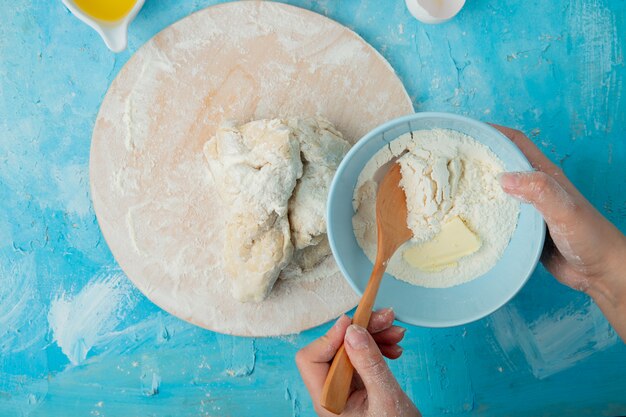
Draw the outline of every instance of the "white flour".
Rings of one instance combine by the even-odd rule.
[[[493,152],[467,135],[451,130],[435,129],[418,131],[403,135],[378,152],[367,164],[359,177],[353,200],[355,213],[353,223],[357,240],[372,262],[376,253],[375,197],[380,168],[404,154],[399,161],[402,167],[403,179],[401,183],[407,193],[408,211],[408,225],[414,232],[414,238],[398,250],[388,265],[388,272],[398,278],[413,284],[428,287],[449,287],[469,281],[483,274],[493,267],[503,253],[516,227],[520,203],[503,193],[496,176],[505,170],[502,163]],[[482,247],[473,254],[460,259],[457,265],[437,272],[425,272],[412,267],[402,257],[404,250],[411,245],[429,240],[441,230],[441,226],[454,216],[459,216],[482,241]]]

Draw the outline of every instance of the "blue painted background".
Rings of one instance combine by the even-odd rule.
[[[122,277],[100,233],[89,199],[88,163],[91,132],[99,105],[111,81],[133,52],[164,27],[215,1],[149,0],[131,27],[128,52],[113,56],[93,31],[70,15],[58,0],[0,1],[0,305],[0,416],[313,416],[312,406],[292,360],[297,349],[324,333],[328,325],[296,336],[254,340],[223,336],[188,325],[150,303]],[[622,95],[625,79],[626,2],[614,0],[470,0],[456,20],[440,26],[424,26],[411,18],[401,0],[294,0],[288,2],[317,11],[353,28],[388,59],[404,82],[417,110],[450,111],[522,129],[563,169],[590,200],[624,231],[626,227],[626,101]],[[401,383],[427,416],[608,416],[626,414],[626,349],[588,298],[562,286],[540,267],[520,294],[504,308],[479,322],[457,328],[433,330],[410,327],[404,344],[406,354],[391,366]],[[84,299],[93,292],[100,295],[93,320],[80,326]],[[74,312],[61,320],[73,334],[49,327],[67,307]]]

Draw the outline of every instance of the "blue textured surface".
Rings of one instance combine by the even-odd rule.
[[[543,247],[546,227],[541,214],[530,205],[521,205],[517,228],[498,263],[478,279],[449,288],[428,288],[412,285],[386,274],[381,284],[376,300],[376,308],[392,307],[398,319],[411,324],[437,328],[466,324],[484,317],[498,309],[515,295],[527,281],[538,263]],[[372,268],[372,264],[358,244],[353,228],[353,193],[345,191],[355,189],[359,176],[368,162],[378,152],[400,136],[408,132],[432,129],[451,129],[469,136],[489,147],[503,163],[506,170],[512,172],[531,171],[531,165],[519,149],[509,140],[493,127],[478,121],[454,114],[434,112],[422,112],[390,121],[369,132],[351,149],[341,162],[330,188],[327,208],[328,238],[338,266],[358,294],[363,294],[368,283]]]
[[[292,359],[298,348],[320,336],[328,325],[293,337],[251,340],[223,336],[196,328],[161,312],[117,274],[115,261],[104,243],[89,200],[88,159],[91,132],[99,105],[109,84],[134,51],[159,30],[213,1],[148,0],[130,29],[129,51],[113,56],[94,32],[69,14],[58,0],[0,1],[0,207],[0,416],[67,416],[313,416],[311,405]],[[556,162],[591,201],[623,230],[626,226],[626,129],[626,104],[622,92],[626,73],[623,54],[626,19],[626,2],[615,0],[470,0],[457,19],[440,26],[425,26],[410,18],[402,1],[346,0],[295,0],[290,3],[318,11],[354,29],[384,55],[401,76],[418,110],[450,111],[522,129]],[[540,267],[513,301],[483,320],[458,328],[432,330],[410,327],[404,345],[406,354],[392,365],[397,378],[426,415],[519,416],[593,416],[626,414],[626,349],[588,298],[561,286]],[[91,311],[84,311],[84,300],[94,301]]]

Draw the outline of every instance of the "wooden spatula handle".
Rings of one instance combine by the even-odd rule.
[[[335,414],[341,414],[345,407],[350,390],[354,369],[345,350],[343,344],[336,354],[333,360],[323,387],[321,398],[321,405],[329,411]],[[368,326],[377,292],[383,275],[385,270],[384,262],[376,262],[375,266],[365,291],[358,306],[353,318],[352,323],[365,328]]]
[[[354,369],[345,350],[345,346],[343,344],[336,354],[331,365],[330,369],[323,387],[321,399],[321,405],[329,411],[335,414],[341,414],[347,401],[351,385]]]

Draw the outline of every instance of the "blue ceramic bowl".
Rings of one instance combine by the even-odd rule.
[[[469,282],[449,288],[428,288],[412,285],[387,274],[383,279],[376,302],[376,308],[393,307],[398,320],[411,324],[429,327],[445,327],[465,324],[479,319],[495,311],[507,302],[521,289],[537,265],[545,239],[545,224],[539,213],[530,205],[522,204],[516,229],[502,257],[494,267],[483,275]],[[518,148],[498,131],[489,125],[458,115],[442,113],[418,113],[393,120],[375,129],[362,138],[348,153],[338,168],[330,189],[327,208],[327,231],[333,254],[343,274],[349,283],[359,294],[363,293],[372,269],[372,264],[358,244],[352,226],[353,209],[352,198],[359,175],[366,164],[378,150],[401,135],[410,131],[438,128],[450,129],[466,134],[489,147],[503,162],[507,171],[527,171],[533,168]]]

